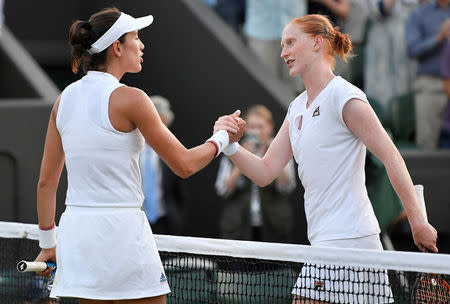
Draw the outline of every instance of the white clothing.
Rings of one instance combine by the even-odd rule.
[[[144,212],[140,210],[143,198],[139,165],[139,156],[144,144],[143,136],[137,129],[127,133],[116,131],[109,120],[109,101],[111,93],[122,84],[110,74],[90,70],[82,79],[68,86],[61,95],[56,121],[57,128],[60,134],[65,155],[68,178],[68,187],[66,199],[66,209],[60,220],[57,238],[57,269],[51,296],[62,297],[78,297],[92,299],[132,299],[162,295],[170,292],[152,232]]]
[[[158,205],[159,217],[163,217],[167,214],[165,202],[163,198],[162,187],[162,173],[161,160],[159,156],[149,145],[145,145],[141,153],[140,158],[140,165],[142,176],[142,181],[144,181],[146,178],[145,162],[149,160],[147,160],[148,155],[150,155],[151,168],[153,168],[155,174],[156,190],[157,190],[155,194]],[[143,182],[143,187],[145,187],[145,183]],[[146,191],[145,189],[145,193],[149,193]]]
[[[360,267],[355,267],[334,265],[312,264],[307,263],[302,268],[292,293],[306,298],[334,303],[390,303],[394,302],[393,295],[390,286],[386,269],[371,269]],[[365,249],[383,250],[378,233],[373,235],[357,238],[318,242],[313,246]]]
[[[113,127],[110,121],[108,112],[110,95],[117,88],[123,85],[111,74],[95,71],[90,71],[82,79],[71,84],[62,92],[56,120],[57,128],[61,136],[65,157],[68,179],[68,186],[66,198],[66,205],[88,206],[128,206],[141,207],[144,198],[141,187],[141,176],[139,166],[139,156],[144,144],[144,138],[137,129],[128,133],[120,132]]]
[[[294,157],[298,165],[298,175],[305,189],[304,198],[309,240],[312,244],[324,240],[355,238],[379,233],[380,229],[366,190],[364,168],[366,153],[366,146],[348,128],[343,120],[342,111],[347,101],[353,98],[357,98],[367,102],[366,96],[362,91],[339,76],[332,79],[311,104],[309,108],[306,108],[307,98],[306,91],[299,95],[290,105],[287,116],[289,124],[289,135]]]
[[[59,222],[57,241],[57,269],[53,286],[50,297],[76,297],[107,300],[132,299],[157,296],[171,292],[166,277],[156,246],[152,231],[144,212],[137,207],[89,207],[67,206]]]

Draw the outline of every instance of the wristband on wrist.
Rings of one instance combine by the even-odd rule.
[[[214,144],[216,147],[216,152],[215,157],[216,157],[222,152],[224,148],[228,146],[229,142],[229,137],[227,131],[223,130],[220,130],[211,136],[206,142],[210,142]]]
[[[234,154],[238,151],[240,146],[237,142],[233,142],[223,149],[223,153],[227,156],[230,156]]]
[[[52,226],[48,227],[43,227],[39,226],[39,244],[40,248],[47,249],[52,248],[56,246],[56,227],[54,223]]]

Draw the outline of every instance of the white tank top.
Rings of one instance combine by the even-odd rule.
[[[364,168],[366,153],[366,148],[362,141],[349,130],[343,119],[342,113],[344,106],[349,99],[356,98],[368,102],[365,94],[359,89],[337,75],[321,92],[311,104],[309,108],[306,108],[307,96],[306,91],[299,95],[290,105],[287,116],[289,123],[289,135],[294,157],[298,165],[298,175],[305,189],[305,211],[308,227],[308,237],[311,244],[321,241],[360,237],[378,233],[380,229],[367,193],[365,185],[365,173]]]
[[[70,85],[62,92],[56,120],[56,126],[61,136],[68,178],[68,186],[66,198],[66,205],[88,206],[123,206],[141,206],[143,201],[141,175],[139,167],[139,156],[144,144],[144,138],[137,129],[127,133],[117,131],[112,125],[109,119],[109,101],[111,93],[117,88],[123,85],[112,74],[94,71],[89,71],[86,76]]]

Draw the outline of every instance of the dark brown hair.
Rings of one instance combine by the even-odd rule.
[[[71,45],[72,57],[71,67],[74,73],[78,72],[81,65],[81,69],[85,73],[90,70],[97,70],[104,71],[106,60],[107,49],[106,49],[99,53],[89,54],[88,51],[93,43],[99,39],[119,18],[121,13],[118,9],[113,7],[114,8],[107,8],[92,15],[88,21],[76,20],[71,26],[69,32],[69,40]],[[122,44],[125,40],[125,35],[123,35],[118,39]]]
[[[352,43],[348,34],[344,34],[341,32],[339,27],[334,27],[330,21],[326,16],[318,14],[310,14],[290,20],[290,24],[298,25],[303,32],[313,37],[320,35],[327,41],[329,46],[328,51],[329,58],[333,68],[334,68],[335,64],[334,52],[346,62],[355,55],[351,54],[352,48]]]

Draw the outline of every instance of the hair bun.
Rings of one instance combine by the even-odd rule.
[[[345,55],[349,53],[352,49],[352,44],[349,35],[341,32],[339,27],[334,28],[335,32],[333,42],[334,49],[337,54],[342,58],[344,58],[343,55]]]
[[[83,21],[83,24],[82,22],[81,27],[88,31],[91,31],[92,29],[92,24],[88,21]]]

